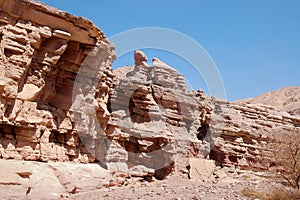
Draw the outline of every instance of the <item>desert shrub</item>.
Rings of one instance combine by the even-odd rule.
[[[273,154],[272,159],[272,166],[271,170],[277,178],[280,178],[285,180],[287,184],[296,189],[300,190],[300,129],[296,129],[293,131],[281,129],[282,130],[276,130],[273,135],[274,141],[270,143],[270,147],[269,147]]]
[[[267,162],[264,164],[268,165],[271,173],[272,174],[270,178],[276,182],[281,183],[278,187],[272,188],[266,188],[259,190],[252,188],[244,188],[242,192],[245,196],[255,199],[266,200],[300,200],[300,129],[296,128],[287,130],[283,128],[281,129],[274,130],[272,136],[271,134],[271,139],[268,143],[268,154],[262,156],[262,162]]]
[[[251,187],[244,188],[242,191],[243,195],[248,197],[252,199],[267,200],[299,200],[300,198],[300,190],[294,189],[288,189],[283,186],[281,187],[277,187],[272,189],[264,190],[263,192]]]
[[[272,190],[269,193],[265,194],[264,198],[260,200],[298,200],[300,199],[300,195],[299,190],[291,189],[277,188]]]
[[[262,199],[264,198],[264,194],[261,192],[260,192],[256,189],[252,187],[247,187],[242,190],[242,194],[247,197],[253,198],[254,199],[259,198],[257,199]]]

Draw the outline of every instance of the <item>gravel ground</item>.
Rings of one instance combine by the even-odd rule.
[[[111,200],[125,200],[129,199],[152,200],[164,199],[169,200],[182,200],[186,199],[199,200],[232,200],[251,199],[242,195],[242,190],[245,188],[258,188],[262,189],[264,187],[270,186],[270,181],[250,173],[244,173],[240,174],[231,174],[231,175],[221,179],[217,179],[212,183],[199,182],[173,176],[161,181],[156,180],[152,182],[143,182],[131,180],[125,185],[121,187],[113,187],[85,193],[78,193],[67,198],[76,200],[83,199],[94,200],[98,199]]]

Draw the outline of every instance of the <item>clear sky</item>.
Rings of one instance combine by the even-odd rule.
[[[129,29],[147,27],[159,27],[172,29],[188,35],[204,47],[216,64],[224,81],[227,99],[232,101],[249,97],[254,97],[268,91],[288,86],[300,86],[300,0],[187,0],[153,0],[149,1],[139,0],[109,0],[105,1],[97,0],[41,0],[46,4],[71,13],[77,15],[85,17],[91,20],[105,33],[108,38],[116,34]],[[148,58],[156,56],[184,74],[191,87],[195,89],[202,88],[207,89],[203,80],[193,78],[193,73],[185,69],[190,69],[189,64],[183,59],[168,52],[147,50]],[[133,65],[132,55],[128,55],[119,58],[114,64],[114,68],[124,65]]]

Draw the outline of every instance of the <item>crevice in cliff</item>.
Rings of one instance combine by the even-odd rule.
[[[197,138],[202,141],[208,138],[207,137],[207,136],[210,137],[208,134],[209,134],[209,124],[205,121],[201,121],[201,127],[199,127],[197,131],[198,131]]]
[[[8,125],[2,124],[4,125],[0,125],[0,130],[1,138],[12,139],[16,140],[17,136],[14,128],[12,125]]]
[[[147,105],[143,104],[146,102],[147,102],[146,95],[148,94],[145,94],[139,91],[139,88],[135,90],[130,98],[129,103],[129,110],[130,116],[133,122],[140,123],[150,122],[151,120],[149,113],[149,109],[147,109]]]
[[[136,153],[149,153],[154,152],[159,150],[163,147],[168,144],[168,140],[165,138],[144,138],[130,137],[128,140],[124,141],[119,141],[119,143],[127,152]]]
[[[4,53],[5,57],[10,58],[12,56],[17,55],[21,55],[24,53],[18,50],[16,50],[5,48],[4,49]]]
[[[210,159],[215,160],[217,166],[219,166],[223,167],[223,165],[225,161],[226,156],[224,152],[219,149],[218,147],[214,146],[211,150],[209,156]]]
[[[65,142],[65,138],[64,134],[62,134],[57,131],[52,131],[49,137],[49,141],[50,143],[61,144],[63,145]]]
[[[166,178],[170,173],[174,171],[174,167],[175,163],[173,162],[171,163],[165,167],[161,168],[162,169],[155,170],[155,172],[154,177],[159,180],[162,180]]]

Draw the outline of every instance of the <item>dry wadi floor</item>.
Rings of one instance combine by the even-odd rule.
[[[225,199],[229,200],[252,199],[244,196],[242,192],[244,188],[256,188],[262,191],[267,188],[271,188],[275,184],[270,180],[268,180],[256,174],[249,172],[241,172],[237,173],[235,172],[220,179],[216,179],[213,183],[199,182],[177,177],[170,177],[161,181],[146,182],[132,181],[121,187],[116,187],[101,189],[96,191],[72,195],[67,198],[76,200],[85,199],[93,200],[99,199],[116,200],[135,199],[156,200],[160,199],[175,200],[193,199],[194,200],[218,200]]]

